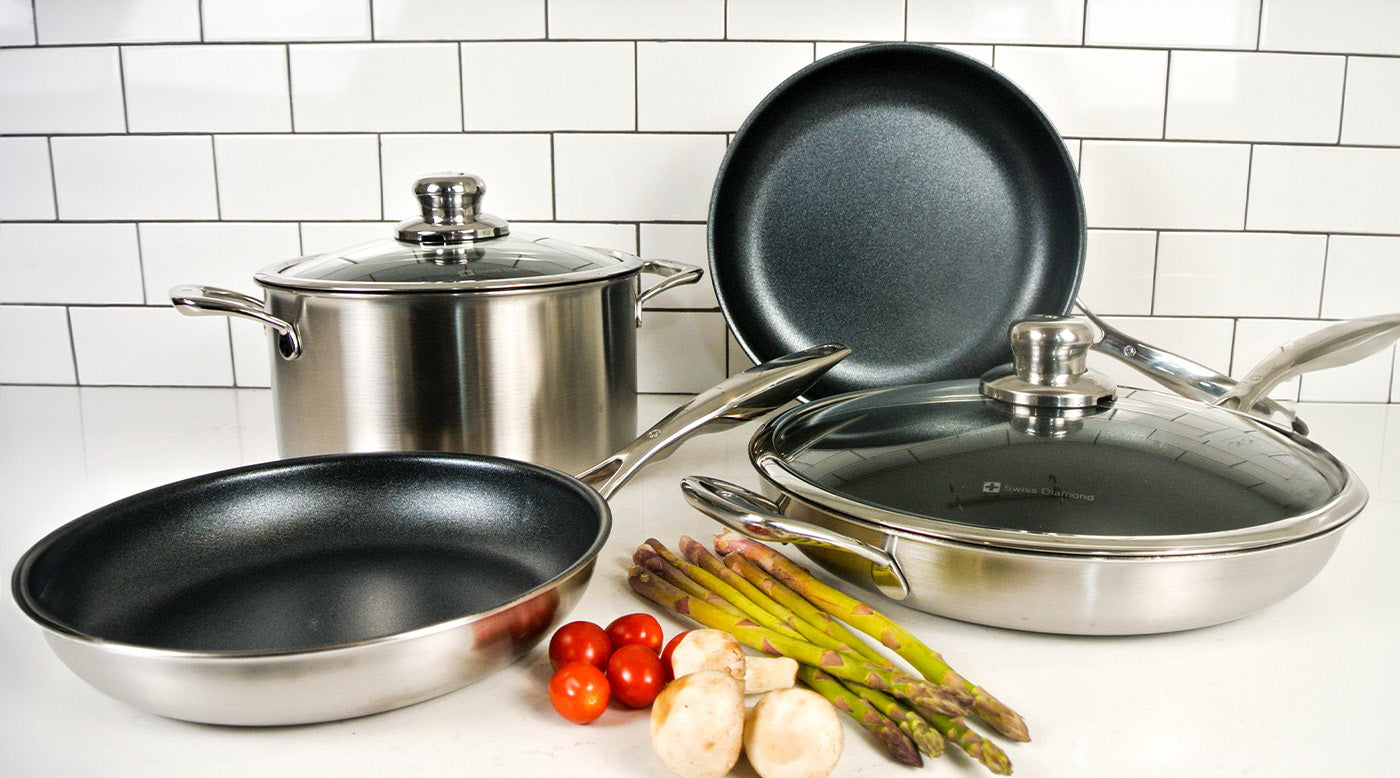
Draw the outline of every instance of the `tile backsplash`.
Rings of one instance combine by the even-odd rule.
[[[1280,343],[1337,319],[1400,310],[1400,1],[1377,0],[582,0],[0,0],[0,383],[56,385],[266,386],[270,376],[264,333],[249,322],[177,316],[166,294],[175,283],[203,283],[253,292],[252,272],[275,261],[387,236],[392,223],[415,214],[411,182],[423,173],[465,168],[488,181],[487,209],[527,232],[705,265],[705,221],[713,180],[732,134],[760,99],[784,78],[820,57],[868,41],[917,41],[948,46],[991,65],[1024,89],[1049,115],[1078,165],[1090,228],[1082,298],[1132,334],[1224,370],[1241,371]],[[707,283],[659,296],[640,333],[643,391],[697,392],[744,364]],[[1400,402],[1400,370],[1393,350],[1360,363],[1303,377],[1280,388],[1279,397],[1321,401]],[[1119,381],[1143,383],[1114,364],[1099,363]]]

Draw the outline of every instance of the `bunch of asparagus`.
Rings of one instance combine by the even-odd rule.
[[[1028,729],[1020,716],[982,689],[960,676],[938,654],[885,615],[819,580],[804,568],[767,546],[731,532],[715,536],[715,554],[693,538],[681,537],[679,556],[655,539],[648,539],[634,554],[628,583],[639,595],[708,627],[728,631],[744,644],[769,655],[790,657],[800,662],[799,678],[869,730],[898,762],[915,766],[922,765],[921,753],[933,758],[942,754],[949,740],[997,775],[1011,774],[1010,760],[998,746],[969,727],[964,716],[974,714],[995,731],[1014,741],[1029,741]],[[906,661],[919,675],[908,672],[849,630],[846,625],[871,637]]]

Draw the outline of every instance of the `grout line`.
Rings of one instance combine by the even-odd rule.
[[[80,376],[78,355],[76,345],[76,339],[71,315],[72,311],[72,306],[64,306],[64,315],[68,333],[68,340],[73,369],[73,378],[75,386],[81,386],[82,382]]]
[[[203,3],[202,0],[196,3],[196,9],[199,32],[198,41],[203,44],[205,37],[205,33],[203,13]]]
[[[138,266],[138,272],[141,283],[141,290],[142,304],[147,306],[151,304],[147,291],[146,278],[144,264],[144,254],[142,240],[142,232],[140,222],[133,224],[136,242]]]
[[[218,222],[223,220],[221,200],[221,188],[219,184],[217,145],[214,134],[210,134],[211,161],[214,183],[214,191],[216,207],[216,214]]]
[[[1351,61],[1351,55],[1346,55],[1343,60],[1343,66],[1341,90],[1341,95],[1339,103],[1338,120],[1336,143],[1339,147],[1343,145],[1343,130],[1345,125],[1347,85],[1348,81]]]
[[[1322,269],[1322,273],[1319,286],[1319,294],[1317,312],[1317,318],[1321,319],[1327,284],[1327,274],[1331,248],[1331,235],[1329,234],[1324,236],[1324,247]]]
[[[1163,107],[1161,134],[1161,139],[1166,141],[1167,137],[1170,102],[1170,88],[1175,52],[1171,50],[1167,50],[1167,63],[1164,82]]]
[[[56,170],[52,145],[52,136],[44,138],[48,157],[51,192],[54,210],[54,220],[43,220],[46,222],[57,222],[62,218],[59,209],[58,192]]]
[[[296,133],[295,116],[295,107],[292,83],[292,69],[290,51],[290,44],[284,44],[284,52],[286,64],[287,78],[288,125],[290,133]]]
[[[123,122],[125,134],[130,134],[129,105],[129,100],[126,92],[125,79],[124,52],[124,47],[119,45],[115,47],[117,52],[118,63],[119,89],[123,105]]]
[[[1249,149],[1245,187],[1245,191],[1244,212],[1242,216],[1242,223],[1240,227],[1240,231],[1249,232],[1249,223],[1248,219],[1250,202],[1252,194],[1253,160],[1256,144],[1250,143]]]
[[[1082,47],[1086,45],[1087,35],[1087,27],[1089,11],[1088,0],[1082,0],[1081,5],[1081,12],[1080,35],[1079,45]]]

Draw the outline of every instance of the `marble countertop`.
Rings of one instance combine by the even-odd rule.
[[[1022,633],[957,622],[886,604],[883,608],[943,654],[951,664],[1026,715],[1034,738],[1029,744],[1004,744],[1019,776],[1242,776],[1378,775],[1400,763],[1395,701],[1400,695],[1400,608],[1388,599],[1400,590],[1400,406],[1313,404],[1300,407],[1317,440],[1353,468],[1372,492],[1370,505],[1349,527],[1327,567],[1299,593],[1257,614],[1225,625],[1175,634],[1120,638],[1069,637]],[[242,729],[190,724],[152,716],[107,698],[66,670],[12,600],[0,607],[0,773],[19,776],[187,776],[360,775],[667,776],[649,748],[647,713],[614,708],[588,727],[571,724],[553,714],[544,695],[549,666],[543,649],[465,689],[404,709],[348,721],[288,728]],[[277,457],[269,392],[263,390],[37,387],[0,386],[0,563],[10,571],[22,552],[51,530],[95,507],[173,480]],[[613,498],[614,527],[589,588],[570,617],[605,622],[624,612],[653,609],[628,590],[624,571],[633,548],[647,537],[709,536],[715,525],[686,506],[676,486],[680,476],[704,473],[756,487],[744,450],[750,425],[690,440],[673,456],[650,466]],[[846,750],[837,776],[907,774],[878,751],[864,732],[848,724]],[[926,764],[930,775],[987,775],[957,753]],[[644,395],[640,416],[649,423],[685,398]],[[689,625],[660,614],[668,634]],[[754,775],[742,762],[735,775]]]

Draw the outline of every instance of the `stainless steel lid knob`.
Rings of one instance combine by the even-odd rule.
[[[444,173],[419,179],[415,184],[414,193],[422,209],[422,219],[411,219],[397,225],[397,240],[426,245],[448,245],[498,237],[509,233],[509,225],[505,220],[481,212],[480,207],[486,184],[480,177],[471,174],[455,173]]]
[[[1061,409],[1090,408],[1115,397],[1116,387],[1110,378],[1087,367],[1087,354],[1098,336],[1091,323],[1081,318],[1045,316],[1021,321],[1010,327],[1010,341],[1014,364],[993,369],[982,377],[981,391],[984,396],[1017,406]]]

